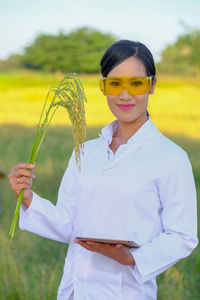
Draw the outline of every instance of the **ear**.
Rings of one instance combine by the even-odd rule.
[[[152,82],[151,90],[150,88],[149,94],[153,94],[154,92],[154,91],[156,84],[157,80],[156,77],[155,77]]]

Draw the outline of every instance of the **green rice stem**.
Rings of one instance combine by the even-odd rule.
[[[75,158],[77,166],[79,171],[81,170],[80,157],[80,150],[83,155],[84,141],[86,137],[86,129],[85,114],[84,101],[87,101],[83,86],[80,80],[75,73],[71,73],[73,74],[69,74],[62,79],[58,86],[52,86],[49,90],[46,97],[39,120],[36,130],[28,163],[34,164],[38,153],[47,131],[49,127],[51,121],[58,107],[62,106],[67,110],[73,129],[74,142],[75,148]],[[22,189],[18,197],[16,206],[14,214],[9,233],[9,239],[12,240],[14,236],[15,231],[17,222],[19,217],[19,213],[24,193],[24,189]],[[54,95],[50,102],[50,106],[46,109],[48,100],[52,92]],[[60,101],[55,101],[57,97]]]

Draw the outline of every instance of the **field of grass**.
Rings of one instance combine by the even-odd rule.
[[[157,77],[157,86],[154,95],[150,95],[148,109],[152,119],[160,130],[172,134],[179,134],[195,138],[200,138],[200,79],[196,79],[162,78]],[[0,74],[0,91],[1,95],[0,100],[0,124],[5,124],[16,123],[30,126],[37,124],[39,115],[45,98],[50,86],[59,83],[63,75],[61,74],[54,75],[48,74],[41,74],[25,71],[20,73],[6,74]],[[106,99],[100,91],[98,87],[98,75],[95,76],[80,76],[85,88],[88,101],[86,104],[86,118],[88,126],[104,125],[114,119],[107,105]],[[64,125],[69,124],[69,120],[64,109],[60,109],[56,114],[51,125]]]
[[[0,239],[1,243],[0,258],[0,300],[36,300],[40,299],[51,300],[56,299],[56,291],[62,275],[62,270],[67,249],[67,245],[42,238],[29,233],[17,230],[12,243],[8,239],[8,233],[15,206],[16,200],[9,187],[7,178],[0,180],[0,197],[2,205],[2,211],[0,215]],[[18,162],[27,160],[32,143],[36,123],[45,97],[50,85],[57,83],[63,77],[59,74],[55,75],[32,73],[0,74],[0,136],[1,140],[0,147],[0,170],[7,176],[11,168]],[[156,94],[151,97],[149,103],[149,110],[152,120],[163,133],[186,150],[192,163],[197,191],[198,203],[200,198],[200,157],[199,153],[200,145],[200,118],[199,114],[200,108],[200,81],[185,80],[168,78],[160,78],[157,89]],[[54,124],[49,130],[40,151],[36,164],[34,190],[39,194],[55,203],[59,185],[73,147],[73,141],[71,128],[66,126],[68,120],[65,110],[57,114]],[[183,260],[158,277],[159,290],[158,295],[158,300],[178,300],[199,299],[200,291],[200,258],[199,247],[196,248],[190,257]],[[97,83],[98,76],[81,76],[89,102],[86,107],[88,128],[87,133],[87,140],[96,137],[100,131],[101,126],[113,119],[107,108],[105,99],[98,90]]]

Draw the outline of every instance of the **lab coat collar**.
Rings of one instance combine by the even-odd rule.
[[[146,141],[151,139],[153,134],[154,136],[155,134],[160,135],[161,133],[157,128],[155,124],[152,121],[150,117],[148,117],[144,124],[130,137],[127,143],[127,145],[141,141]],[[108,145],[111,143],[112,139],[112,138],[118,127],[118,120],[114,120],[103,128],[102,128],[100,136],[101,137],[105,140]]]

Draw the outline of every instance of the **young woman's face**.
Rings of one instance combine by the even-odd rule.
[[[143,95],[137,95],[133,96],[128,94],[126,90],[124,89],[121,94],[117,95],[106,95],[108,105],[111,111],[116,117],[120,122],[125,123],[133,122],[137,120],[144,121],[147,119],[146,114],[148,102],[149,94],[153,94],[156,81],[154,81],[151,88],[150,92]],[[120,76],[147,76],[144,64],[138,59],[132,56],[127,59],[118,65],[114,68],[108,73],[107,77]],[[126,104],[133,104],[134,106],[129,109],[125,110],[124,111],[123,106],[119,106]]]

